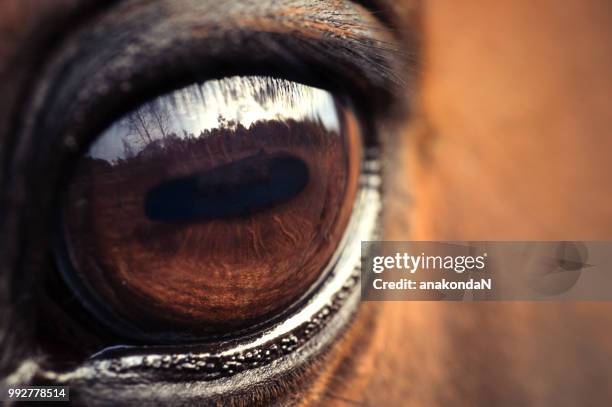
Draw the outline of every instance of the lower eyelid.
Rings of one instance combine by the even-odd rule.
[[[354,312],[359,300],[359,275],[353,266],[359,258],[359,241],[349,237],[376,236],[376,225],[380,207],[378,174],[371,172],[363,175],[361,184],[365,189],[360,190],[354,221],[349,230],[342,255],[334,261],[334,272],[310,303],[297,314],[269,330],[262,335],[234,348],[230,345],[223,350],[216,345],[208,349],[214,349],[214,353],[208,353],[207,347],[193,346],[180,348],[150,348],[145,355],[137,348],[110,349],[98,355],[72,372],[61,374],[47,372],[47,376],[57,383],[68,382],[78,391],[89,392],[81,386],[94,378],[100,389],[110,386],[115,389],[114,396],[120,399],[127,396],[124,378],[136,376],[151,383],[169,380],[176,383],[173,388],[173,394],[188,397],[189,392],[185,393],[190,380],[199,381],[209,377],[211,389],[216,389],[215,381],[222,376],[232,381],[238,380],[230,394],[239,394],[242,385],[238,384],[252,370],[259,372],[256,380],[248,381],[252,385],[266,379],[268,372],[275,377],[290,377],[290,372],[306,363],[310,363],[338,338]],[[367,160],[365,166],[371,169],[376,168],[377,150],[371,150],[366,154]],[[259,366],[263,366],[277,358],[275,371],[260,370]],[[299,363],[292,355],[298,348],[303,359]],[[200,396],[206,396],[207,392],[203,392]],[[177,382],[176,377],[184,378]],[[221,360],[219,355],[226,355]]]

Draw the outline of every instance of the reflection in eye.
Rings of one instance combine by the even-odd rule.
[[[64,232],[71,268],[64,273],[86,303],[147,332],[204,334],[225,332],[263,320],[291,306],[319,278],[335,252],[348,221],[355,196],[360,164],[361,139],[353,112],[326,91],[288,81],[262,77],[233,77],[186,87],[150,101],[120,119],[99,136],[79,162],[70,183],[63,208]]]

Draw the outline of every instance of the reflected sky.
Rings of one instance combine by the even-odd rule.
[[[339,124],[337,110],[333,96],[329,92],[316,88],[281,79],[253,76],[251,77],[230,77],[192,85],[161,96],[146,103],[117,121],[101,134],[90,148],[88,155],[110,161],[126,158],[127,152],[137,153],[150,143],[172,134],[182,137],[193,136],[198,137],[203,131],[218,128],[231,128],[240,124],[248,129],[256,121],[281,120],[311,120],[320,122],[329,130],[339,134]]]

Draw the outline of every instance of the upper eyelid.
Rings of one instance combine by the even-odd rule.
[[[251,33],[274,33],[283,34],[294,39],[311,40],[313,46],[346,48],[351,49],[353,62],[365,70],[365,74],[374,82],[391,81],[386,86],[402,85],[401,64],[397,55],[403,53],[395,37],[395,31],[377,18],[366,8],[360,5],[360,1],[339,0],[333,2],[315,1],[307,7],[303,7],[303,2],[296,0],[286,0],[278,4],[272,0],[264,1],[237,0],[224,2],[222,7],[214,7],[206,2],[192,3],[191,15],[181,15],[177,10],[181,8],[181,1],[160,0],[159,4],[164,15],[159,20],[165,19],[166,28],[157,23],[160,29],[168,31],[180,29],[182,24],[189,25],[188,35],[195,39],[199,37],[214,37],[216,31],[229,31],[230,36],[239,31],[247,35]],[[150,17],[145,6],[132,9],[129,5],[138,1],[122,1],[96,29],[104,36],[125,30],[140,30],[133,24],[135,19],[146,19],[139,24],[145,27]],[[224,23],[219,25],[218,18],[223,18]],[[125,14],[122,5],[128,10]]]
[[[326,37],[334,37],[344,42],[342,46],[355,50],[362,54],[357,56],[363,60],[365,67],[373,69],[372,73],[380,76],[390,81],[389,85],[404,86],[404,80],[397,69],[400,64],[397,57],[403,54],[395,37],[396,31],[366,10],[358,6],[352,11],[346,12],[341,8],[329,7],[329,3],[323,3],[320,8],[306,8],[306,7],[282,9],[272,16],[246,17],[240,16],[235,22],[241,22],[262,31],[283,33],[301,36],[323,42]],[[373,65],[366,63],[376,61]]]
[[[403,96],[402,86],[405,71],[392,34],[362,7],[345,0],[335,1],[336,7],[314,7],[301,13],[301,19],[313,22],[309,27],[298,30],[299,22],[287,12],[299,1],[286,1],[279,5],[251,1],[229,2],[211,6],[209,2],[161,1],[142,4],[138,1],[124,1],[93,18],[88,25],[68,35],[66,40],[41,76],[42,95],[36,95],[28,114],[34,116],[40,113],[54,121],[60,116],[64,124],[62,145],[73,151],[83,148],[82,134],[95,135],[111,121],[147,99],[190,83],[222,76],[248,74],[276,74],[287,79],[340,92],[353,92],[361,110],[387,113],[389,106],[400,106]],[[218,19],[231,16],[220,25]],[[196,9],[185,8],[185,3]]]

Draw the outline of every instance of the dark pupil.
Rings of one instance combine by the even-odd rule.
[[[307,165],[298,157],[287,154],[267,154],[262,150],[260,153],[243,158],[228,164],[221,165],[206,171],[164,182],[150,189],[146,196],[144,206],[146,215],[150,220],[167,222],[180,221],[186,222],[246,216],[287,201],[304,189],[308,182],[309,177]]]

